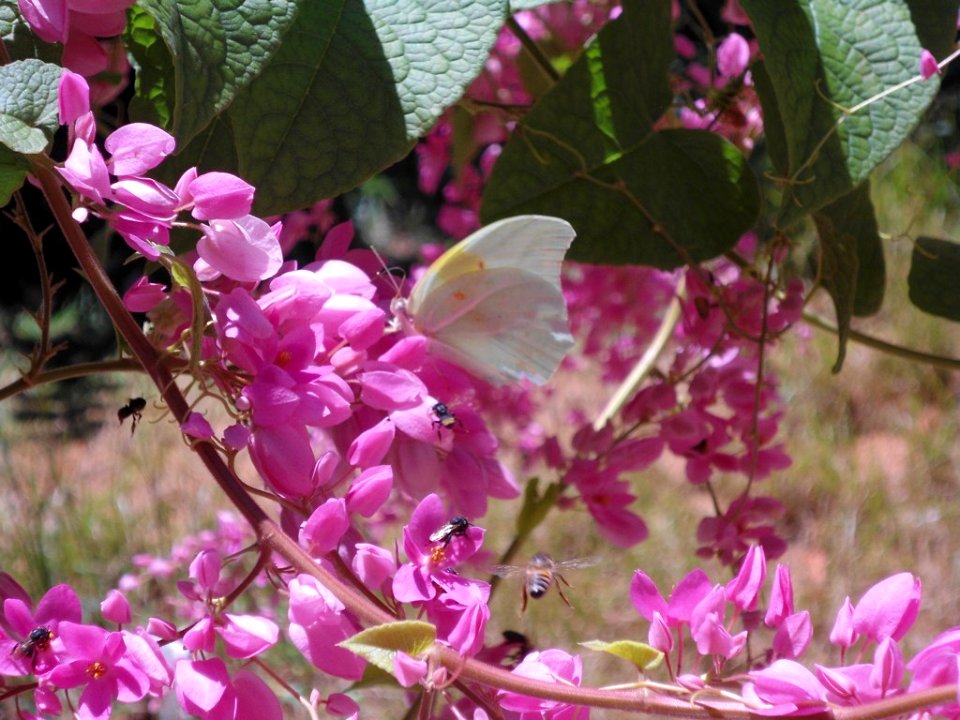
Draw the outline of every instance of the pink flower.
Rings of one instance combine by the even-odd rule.
[[[147,312],[155,307],[161,302],[168,297],[166,285],[150,282],[147,276],[142,276],[123,295],[124,306],[131,312]]]
[[[900,573],[889,577],[869,588],[855,606],[852,618],[853,629],[860,635],[866,635],[877,643],[888,637],[898,640],[902,639],[916,619],[922,594],[921,581],[909,573]]]
[[[155,126],[145,123],[129,123],[114,130],[104,141],[104,147],[112,155],[107,164],[112,174],[119,177],[130,176],[138,176],[156,167],[175,149],[176,141],[170,134]]]
[[[923,49],[920,56],[919,65],[919,72],[923,79],[927,80],[935,75],[939,75],[941,71],[935,57],[929,50]]]
[[[767,610],[763,622],[769,627],[777,627],[788,616],[794,612],[792,580],[788,567],[779,563],[776,569]]]
[[[351,512],[369,518],[381,508],[388,499],[393,486],[393,469],[388,465],[375,465],[363,471],[351,484],[346,496],[347,509]]]
[[[241,669],[231,679],[225,663],[219,657],[203,660],[180,659],[176,666],[176,688],[177,698],[183,708],[191,715],[210,720],[239,720],[254,717],[264,720],[283,720],[282,706],[270,688],[254,673]]]
[[[437,596],[438,591],[433,579],[443,570],[464,561],[477,552],[483,542],[484,530],[471,524],[465,532],[440,540],[432,540],[431,536],[446,525],[449,518],[439,497],[435,494],[430,494],[421,501],[412,513],[409,524],[403,528],[403,546],[409,561],[400,567],[393,581],[393,595],[401,602],[427,601]]]
[[[250,214],[234,220],[212,220],[209,225],[202,226],[204,235],[197,244],[197,254],[213,269],[232,279],[242,282],[253,282],[273,277],[280,268],[283,261],[279,240],[273,228],[260,219]]]
[[[181,426],[181,430],[186,436],[201,440],[208,440],[214,437],[215,433],[212,427],[203,415],[197,412],[189,412],[186,420]]]
[[[63,125],[69,125],[73,123],[90,110],[89,93],[89,85],[84,77],[66,70],[61,77],[58,89],[58,100],[59,122]]]
[[[557,649],[550,649],[541,652],[535,651],[528,654],[512,672],[518,676],[570,686],[579,686],[582,678],[582,662],[580,657]],[[553,700],[530,697],[509,691],[501,691],[498,696],[501,707],[505,710],[517,712],[520,720],[587,720],[589,716],[589,709]]]
[[[464,656],[471,656],[477,653],[483,646],[485,626],[490,616],[490,611],[488,606],[490,587],[487,583],[465,578],[449,573],[445,573],[437,577],[437,584],[442,588],[438,596],[426,605],[427,615],[436,626],[438,639],[455,649]]]
[[[829,638],[832,643],[838,645],[844,651],[853,645],[859,637],[853,626],[853,613],[854,609],[849,597],[846,597],[843,604],[838,612],[834,625],[830,633]]]
[[[738,76],[747,69],[750,59],[750,49],[747,40],[737,33],[731,33],[721,43],[717,49],[717,68],[722,76],[729,77]]]
[[[119,590],[111,590],[100,606],[103,617],[110,622],[120,625],[129,624],[132,618],[130,607],[126,598]]]
[[[349,529],[350,523],[347,512],[345,499],[339,498],[331,498],[315,509],[307,521],[301,525],[299,541],[302,546],[306,547],[312,556],[319,557],[335,549],[344,533]]]
[[[355,634],[361,629],[348,615],[344,605],[313,577],[301,574],[289,583],[290,598],[288,614],[289,624],[288,631],[291,643],[317,668],[332,675],[350,680],[360,680],[366,664],[360,657],[337,645]]]
[[[752,688],[758,698],[772,707],[761,711],[764,715],[796,715],[813,714],[822,712],[826,704],[827,691],[815,675],[801,665],[791,660],[778,660],[767,668],[749,673],[754,684]]]
[[[795,659],[800,657],[809,645],[813,635],[813,629],[809,612],[802,611],[790,615],[783,619],[777,628],[772,644],[772,648],[778,657],[788,659]]]
[[[80,623],[81,619],[81,606],[80,599],[69,585],[61,584],[50,588],[38,602],[35,610],[31,610],[29,602],[18,596],[8,597],[3,601],[3,613],[5,621],[5,628],[9,634],[0,633],[0,675],[10,675],[15,676],[45,672],[57,662],[51,641],[58,636],[60,622]]]
[[[209,172],[198,176],[188,184],[183,199],[194,204],[191,214],[198,220],[209,220],[216,219],[225,220],[242,218],[250,213],[254,196],[255,188],[233,174],[221,172]]]
[[[206,550],[199,553],[190,565],[190,573],[193,583],[180,582],[177,587],[184,596],[204,606],[205,616],[195,623],[183,636],[184,647],[192,651],[212,652],[215,648],[215,633],[220,636],[229,656],[239,658],[250,658],[262,653],[277,643],[279,631],[275,623],[261,616],[221,613],[220,599],[229,593],[230,587],[227,579],[221,579],[221,561],[218,551]]]
[[[110,632],[98,627],[69,622],[63,622],[59,624],[57,643],[61,662],[47,674],[46,679],[56,687],[64,689],[84,687],[78,701],[78,718],[108,718],[111,713],[111,703],[114,698],[123,703],[135,702],[143,698],[150,689],[150,679],[142,669],[126,655],[126,647],[122,634],[118,632]]]
[[[754,544],[748,551],[737,575],[725,586],[725,593],[726,599],[734,604],[742,612],[756,610],[758,596],[766,576],[766,562],[762,547]]]

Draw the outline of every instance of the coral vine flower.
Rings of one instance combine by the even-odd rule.
[[[580,657],[557,649],[550,649],[542,652],[535,651],[527,655],[512,672],[518,676],[571,686],[580,686],[582,677],[582,662]],[[590,714],[589,709],[552,700],[526,696],[510,691],[500,691],[499,698],[501,707],[505,710],[517,712],[520,720],[588,720]]]
[[[437,494],[429,494],[422,500],[412,514],[409,524],[403,528],[403,547],[409,561],[400,567],[393,581],[393,594],[401,602],[427,601],[436,597],[438,592],[433,580],[443,570],[461,563],[476,553],[482,544],[485,531],[471,524],[463,534],[457,534],[444,541],[434,541],[429,538],[447,523],[449,515],[445,510],[442,502]]]
[[[63,621],[58,627],[57,651],[61,658],[60,663],[47,674],[46,679],[57,687],[65,689],[85,686],[78,702],[77,717],[84,720],[110,717],[112,699],[128,704],[142,699],[150,689],[150,678],[128,655],[122,633],[110,632],[98,627]]]
[[[69,585],[61,584],[50,588],[38,602],[35,610],[31,610],[29,603],[20,597],[8,597],[3,603],[4,628],[10,635],[0,638],[0,675],[14,676],[45,672],[57,662],[51,641],[58,636],[60,622],[81,623],[81,605],[79,597]],[[21,645],[31,639],[31,633],[40,629],[47,629],[40,643],[32,643],[29,657],[22,652]]]

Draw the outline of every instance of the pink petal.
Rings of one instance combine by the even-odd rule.
[[[920,580],[909,573],[904,572],[891,576],[869,588],[854,608],[852,619],[853,628],[857,633],[867,635],[877,642],[889,636],[898,641],[905,635],[916,619],[922,594],[922,585]]]
[[[221,219],[222,220],[237,219],[250,213],[254,196],[255,188],[233,174],[222,172],[210,172],[200,175],[189,184],[187,190],[195,205],[191,213],[197,220]]]
[[[104,147],[111,155],[109,165],[114,175],[119,177],[143,174],[161,163],[163,159],[174,151],[177,142],[172,136],[156,126],[145,123],[132,123],[122,126],[110,134],[104,142]]]
[[[331,498],[314,510],[309,519],[302,524],[299,539],[300,544],[308,550],[312,556],[319,557],[335,549],[344,534],[350,526],[345,500],[341,498]]]
[[[265,221],[250,215],[234,220],[215,220],[203,227],[204,235],[197,244],[197,252],[209,265],[228,277],[243,282],[252,282],[269,278],[276,274],[283,262],[282,252],[278,238]]]
[[[275,623],[264,617],[252,615],[237,615],[229,613],[224,613],[227,623],[217,628],[218,633],[224,642],[227,652],[230,657],[243,659],[253,657],[264,652],[276,644],[279,636],[279,628]]]
[[[206,712],[216,707],[229,687],[229,675],[225,663],[217,657],[206,660],[195,661],[186,659],[178,661],[175,668],[175,686],[178,698],[188,712],[196,713],[196,709]]]

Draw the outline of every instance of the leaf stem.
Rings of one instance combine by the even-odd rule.
[[[916,350],[888,342],[851,328],[848,332],[848,338],[863,345],[903,359],[918,362],[953,371],[960,371],[960,359],[937,355]],[[803,319],[813,326],[836,335],[839,331],[836,325],[825,318],[810,311],[804,311]]]

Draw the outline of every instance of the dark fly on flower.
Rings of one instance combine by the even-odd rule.
[[[12,652],[16,656],[29,659],[33,659],[37,652],[46,650],[54,636],[53,632],[47,627],[40,626],[33,629],[24,641],[18,644],[14,647]]]
[[[455,536],[465,536],[471,524],[464,516],[457,515],[450,519],[451,520],[438,529],[429,536],[430,542],[442,542],[445,548]]]
[[[432,422],[433,427],[437,429],[438,440],[442,439],[441,432],[441,428],[445,428],[451,430],[458,424],[462,425],[458,418],[450,411],[448,406],[442,402],[437,402],[431,408],[435,418]]]

